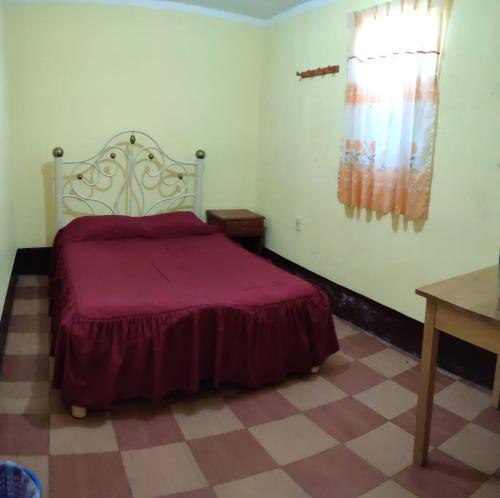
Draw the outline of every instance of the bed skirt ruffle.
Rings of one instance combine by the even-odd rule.
[[[53,386],[61,389],[62,398],[66,403],[96,409],[108,409],[112,401],[140,397],[157,400],[175,391],[197,392],[202,381],[209,381],[215,389],[226,382],[248,387],[277,383],[292,373],[307,373],[339,349],[332,320],[327,296],[319,290],[314,296],[262,307],[235,308],[215,307],[184,309],[156,315],[122,317],[114,319],[98,320],[82,317],[76,312],[71,291],[66,281],[57,277],[53,280],[51,305],[52,319],[52,336],[51,353],[55,358]]]

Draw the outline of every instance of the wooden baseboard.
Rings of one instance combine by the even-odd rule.
[[[416,356],[420,356],[422,343],[423,323],[418,321],[362,295],[329,280],[304,268],[297,264],[265,248],[264,256],[280,267],[309,281],[324,290],[329,296],[333,313],[341,318],[350,322],[376,335],[386,341]],[[496,355],[442,332],[440,342],[438,365],[443,368],[459,376],[489,388],[493,387],[493,382],[496,363]]]
[[[0,320],[0,372],[4,353],[9,323],[11,318],[14,300],[15,289],[17,280],[17,276],[12,272],[9,282],[4,303]]]
[[[307,280],[321,288],[328,294],[334,314],[376,335],[386,341],[416,356],[420,356],[421,351],[423,324],[416,320],[312,272],[268,249],[264,249],[264,256],[280,267]],[[492,388],[496,362],[496,355],[446,334],[442,332],[441,337],[438,363],[440,367],[464,378],[489,388]],[[47,274],[51,247],[40,248],[18,249],[16,256],[13,275]]]
[[[39,247],[37,248],[22,248],[17,250],[14,265],[13,273],[17,275],[47,275],[50,257],[51,247]]]

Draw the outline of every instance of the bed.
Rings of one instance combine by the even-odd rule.
[[[192,200],[192,210],[200,216],[201,190],[204,153],[198,150],[196,163],[181,163],[171,160],[156,143],[142,145],[152,138],[135,131],[117,135],[92,159],[75,163],[62,163],[63,149],[55,149],[58,232],[53,247],[50,274],[52,330],[51,353],[54,357],[53,383],[75,416],[85,416],[87,409],[108,409],[115,400],[140,397],[156,400],[176,391],[196,392],[204,381],[216,387],[227,383],[253,387],[279,382],[292,373],[308,373],[338,349],[328,298],[323,292],[307,282],[276,267],[266,260],[246,251],[220,233],[216,227],[202,222],[185,203]],[[152,177],[161,190],[159,201],[152,198],[153,188],[144,194],[133,192]],[[120,166],[102,165],[116,160],[119,149],[126,160]],[[113,180],[121,173],[126,184],[110,188],[109,179]],[[85,215],[67,201],[90,207],[90,215]],[[109,207],[109,214],[96,214],[94,205]],[[190,165],[194,170],[192,183],[187,182]],[[81,182],[86,190],[81,200],[82,192],[76,182]],[[141,165],[142,155],[150,162]],[[107,187],[100,186],[103,177]],[[76,218],[66,225],[68,217]]]

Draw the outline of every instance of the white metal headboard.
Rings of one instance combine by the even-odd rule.
[[[64,150],[60,147],[54,148],[57,222],[57,229],[64,227],[64,215],[75,217],[81,214],[96,214],[96,208],[108,214],[123,214],[131,216],[141,216],[183,208],[185,200],[192,200],[195,213],[201,217],[201,199],[202,195],[205,151],[201,150],[196,151],[196,162],[192,163],[177,161],[169,157],[152,137],[144,132],[129,130],[114,135],[97,154],[83,161],[63,162]],[[72,202],[80,203],[87,211],[80,214],[68,205]]]

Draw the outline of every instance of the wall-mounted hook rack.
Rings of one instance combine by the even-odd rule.
[[[310,78],[319,76],[323,76],[329,74],[335,74],[339,72],[339,65],[334,65],[332,66],[328,66],[315,69],[312,69],[300,72],[296,71],[296,75],[301,78]]]

